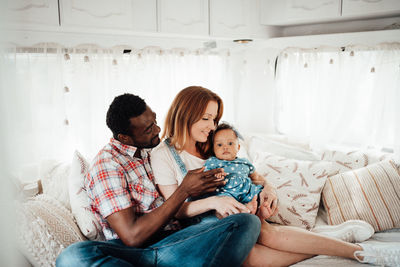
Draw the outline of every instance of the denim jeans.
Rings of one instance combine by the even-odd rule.
[[[177,266],[181,267],[188,266],[240,266],[246,258],[248,254],[256,242],[260,232],[260,221],[256,216],[248,214],[235,214],[220,220],[210,218],[195,225],[189,226],[168,236],[160,241],[145,248],[138,248],[126,246],[119,240],[103,241],[85,241],[72,244],[61,253],[57,259],[56,266],[144,266]]]

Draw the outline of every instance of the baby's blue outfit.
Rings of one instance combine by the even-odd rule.
[[[221,188],[217,189],[216,195],[226,195],[234,197],[237,200],[242,203],[247,203],[251,201],[263,188],[263,186],[253,184],[251,179],[249,177],[255,170],[254,166],[245,158],[237,158],[233,160],[229,161],[225,160],[221,160],[215,157],[210,157],[205,163],[205,171],[218,168],[223,168],[226,173],[229,173],[225,178],[226,184]]]

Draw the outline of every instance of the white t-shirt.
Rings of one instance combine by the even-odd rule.
[[[168,147],[165,142],[161,142],[157,147],[152,150],[150,158],[156,184],[165,185],[171,185],[176,184],[180,185],[184,177],[180,169]],[[187,171],[195,169],[200,168],[205,164],[205,160],[197,157],[183,150],[182,152],[177,151],[182,160],[185,165]]]

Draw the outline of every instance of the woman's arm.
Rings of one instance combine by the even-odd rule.
[[[216,211],[217,216],[221,217],[225,217],[229,215],[240,213],[250,213],[249,209],[244,205],[234,199],[234,198],[226,196],[212,196],[206,198],[188,202],[184,202],[179,210],[174,217],[179,218],[183,218],[192,217],[203,213],[212,210]],[[175,191],[179,187],[175,184],[173,185],[158,185],[159,190],[165,199],[168,199]]]

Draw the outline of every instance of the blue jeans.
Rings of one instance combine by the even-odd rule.
[[[246,258],[248,254],[256,242],[260,232],[261,225],[259,220],[256,216],[248,214],[235,214],[220,220],[211,219],[202,221],[198,224],[187,227],[166,237],[160,241],[145,248],[138,248],[126,246],[119,240],[103,241],[85,241],[72,244],[61,253],[57,259],[56,266],[60,267],[65,266],[177,266],[181,267],[186,266],[240,266]]]

